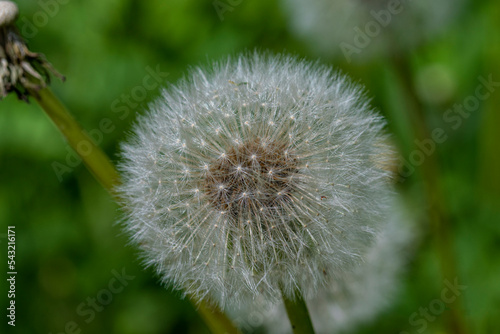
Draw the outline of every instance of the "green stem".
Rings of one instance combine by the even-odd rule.
[[[283,299],[287,314],[294,334],[314,334],[314,330],[307,306],[300,292],[296,290],[294,298],[290,299],[282,292]]]
[[[64,136],[69,144],[78,154],[95,177],[103,186],[107,190],[114,196],[116,196],[114,189],[120,182],[119,174],[109,158],[92,140],[83,130],[65,107],[50,90],[49,88],[45,88],[39,91],[30,91],[30,93],[61,132]],[[205,302],[197,303],[195,299],[189,298],[193,305],[197,306],[199,313],[212,333],[217,334],[234,334],[239,333],[237,329],[230,321],[225,314],[216,309],[210,307]]]
[[[425,160],[420,167],[424,183],[424,189],[427,202],[429,207],[428,212],[432,232],[440,261],[441,273],[444,279],[452,281],[458,277],[458,272],[454,250],[454,246],[452,232],[453,219],[446,205],[444,194],[440,180],[440,169],[439,163],[434,153],[426,156]],[[406,59],[397,58],[393,58],[393,63],[400,78],[408,106],[407,106],[412,122],[414,126],[415,136],[420,142],[432,138],[429,130],[424,112],[424,107],[416,93],[416,90],[411,79],[411,69],[410,65]],[[459,334],[465,334],[468,332],[463,311],[461,300],[457,299],[448,317],[448,326],[451,332]]]
[[[110,160],[107,156],[93,141],[83,130],[77,122],[55,95],[51,92],[49,88],[45,88],[39,91],[32,91],[31,94],[64,136],[69,144],[78,154],[97,180],[102,184],[105,189],[113,193],[113,187],[119,183],[119,176],[115,168]]]
[[[194,299],[190,298],[191,302],[198,307],[198,312],[203,319],[205,323],[212,333],[231,334],[236,334],[241,333],[231,322],[226,316],[226,315],[214,307],[212,307],[204,301],[197,303]]]

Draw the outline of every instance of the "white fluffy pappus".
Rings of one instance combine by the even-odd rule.
[[[396,298],[401,286],[400,282],[405,271],[407,262],[415,249],[416,234],[415,225],[403,203],[395,200],[392,213],[381,229],[369,251],[364,263],[358,266],[351,272],[346,273],[343,277],[320,289],[316,296],[310,298],[306,301],[308,305],[315,330],[317,334],[351,333],[356,331],[361,324],[371,321],[378,315],[389,308]],[[273,304],[258,298],[253,304],[246,305],[231,312],[233,318],[243,329],[262,325],[269,333],[283,334],[292,332],[283,303]]]
[[[370,106],[361,88],[340,74],[332,72],[329,68],[288,56],[273,56],[254,53],[214,64],[210,70],[198,68],[161,96],[139,120],[129,141],[123,144],[123,160],[120,165],[124,181],[119,190],[127,215],[123,225],[140,248],[146,265],[153,266],[164,281],[198,298],[213,302],[222,307],[250,302],[259,296],[272,301],[284,294],[291,298],[297,289],[308,298],[364,261],[382,222],[387,219],[393,195],[389,180],[391,173],[383,168],[383,161],[392,153],[383,130],[385,122]]]

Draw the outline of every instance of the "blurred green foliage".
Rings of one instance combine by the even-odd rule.
[[[202,333],[208,331],[190,303],[180,298],[181,294],[159,285],[152,270],[143,270],[137,255],[116,223],[120,216],[118,207],[81,164],[75,163],[71,170],[57,176],[52,163],[69,164],[74,158],[68,145],[36,104],[24,104],[12,96],[0,102],[0,254],[5,260],[7,225],[15,225],[17,242],[16,329],[10,328],[4,315],[0,326],[6,333],[72,333],[76,327],[84,333]],[[160,86],[144,90],[144,78],[157,69],[168,75],[161,86],[174,84],[190,67],[252,49],[290,52],[315,60],[305,43],[292,36],[279,1],[260,0],[244,1],[219,16],[212,1],[188,0],[101,0],[37,1],[19,0],[21,14],[17,25],[27,38],[31,50],[41,52],[68,78],[65,84],[55,80],[51,86],[86,130],[94,134],[101,147],[116,161],[119,142],[125,138],[134,120],[160,92]],[[439,163],[438,180],[443,190],[443,200],[450,213],[454,252],[458,266],[458,282],[468,287],[459,298],[465,307],[466,320],[474,331],[480,333],[500,333],[500,133],[496,128],[500,123],[500,94],[497,90],[455,129],[443,122],[443,114],[456,103],[461,103],[475,91],[480,76],[500,81],[500,6],[496,0],[470,2],[466,13],[444,33],[406,56],[411,66],[409,79],[423,102],[428,129],[443,128],[449,139],[436,147],[435,157]],[[398,185],[413,207],[419,226],[420,236],[398,300],[374,322],[362,326],[360,333],[414,333],[421,327],[412,325],[410,316],[440,297],[444,284],[440,274],[435,242],[426,215],[421,174],[418,170]],[[342,59],[321,59],[366,85],[376,107],[387,116],[395,140],[406,158],[416,148],[412,121],[407,114],[401,82],[390,59],[379,58],[362,64],[348,64]],[[123,271],[134,277],[117,293],[108,294],[114,273]],[[437,319],[428,323],[427,333],[445,333],[444,318],[455,305],[451,303]],[[109,303],[92,314],[90,304],[96,296]],[[105,133],[98,131],[103,118],[111,120],[114,129]],[[0,297],[3,315],[7,304],[6,289],[2,287]],[[5,287],[6,261],[2,259],[1,286]],[[128,103],[124,94],[133,96]]]

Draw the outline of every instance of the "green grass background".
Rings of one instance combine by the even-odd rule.
[[[65,164],[70,148],[36,103],[26,104],[10,96],[0,103],[0,276],[1,329],[7,333],[72,333],[72,321],[82,333],[208,333],[207,329],[191,305],[170,288],[161,287],[152,271],[143,269],[134,250],[115,223],[119,214],[118,207],[81,163],[59,178],[53,168],[54,161]],[[116,112],[123,94],[131,94],[148,73],[147,67],[170,73],[162,86],[174,84],[190,67],[256,48],[276,53],[287,51],[312,60],[318,59],[303,41],[295,38],[278,0],[244,0],[220,19],[211,1],[189,0],[65,0],[54,11],[43,8],[49,1],[17,1],[21,11],[18,27],[23,30],[30,21],[37,30],[28,30],[30,49],[44,54],[67,79],[66,84],[54,79],[52,88],[86,130],[98,129],[104,117],[112,122],[114,129],[103,135],[100,145],[116,162],[119,144],[127,135],[135,119],[159,93],[159,88],[152,89],[134,105],[127,107],[128,113]],[[500,129],[500,92],[495,91],[455,130],[442,121],[446,110],[473,93],[479,82],[477,77],[492,75],[495,81],[500,81],[500,6],[496,0],[470,1],[464,14],[441,35],[405,55],[412,68],[407,79],[418,87],[422,99],[429,94],[440,94],[440,89],[450,89],[446,100],[424,103],[427,128],[444,128],[449,139],[437,146],[434,156],[439,164],[437,183],[443,189],[442,200],[450,213],[454,255],[458,266],[458,281],[468,287],[460,297],[468,325],[476,333],[500,333]],[[437,245],[440,236],[433,236],[426,215],[422,173],[418,170],[398,186],[416,212],[420,237],[403,282],[401,292],[393,305],[373,321],[360,327],[358,333],[416,333],[419,328],[409,322],[410,315],[439,297],[444,286],[440,272]],[[390,129],[405,158],[414,150],[413,124],[407,112],[400,81],[390,60],[382,57],[360,64],[348,64],[342,58],[320,59],[323,63],[340,68],[356,81],[366,85],[374,104],[388,119]],[[15,329],[7,325],[6,271],[7,225],[16,225],[17,272]],[[123,269],[135,278],[87,323],[77,310],[80,305],[107,288],[113,273]],[[456,305],[451,304],[433,321],[423,333],[448,333],[445,318]]]

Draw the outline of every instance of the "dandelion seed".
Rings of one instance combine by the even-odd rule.
[[[216,64],[211,71],[197,70],[175,88],[166,92],[137,123],[133,140],[123,145],[123,161],[120,166],[125,180],[119,190],[128,213],[124,225],[143,252],[145,263],[156,268],[163,280],[201,299],[212,301],[223,307],[249,302],[259,297],[277,301],[284,294],[291,298],[297,289],[306,297],[314,296],[321,288],[352,270],[365,259],[381,222],[385,221],[392,192],[388,180],[391,173],[381,168],[378,157],[390,152],[383,129],[385,123],[369,106],[361,89],[343,76],[327,68],[290,57],[253,54]],[[236,93],[227,81],[244,82]],[[180,138],[187,148],[179,150],[172,138]],[[209,111],[192,109],[192,105],[209,106]],[[181,127],[181,118],[197,127]],[[147,156],[159,157],[156,166]],[[229,110],[233,117],[225,118],[223,110]],[[148,217],[155,209],[164,213]],[[218,96],[216,101],[210,97],[215,90]],[[202,149],[197,142],[207,143]],[[187,249],[181,254],[174,249]]]

